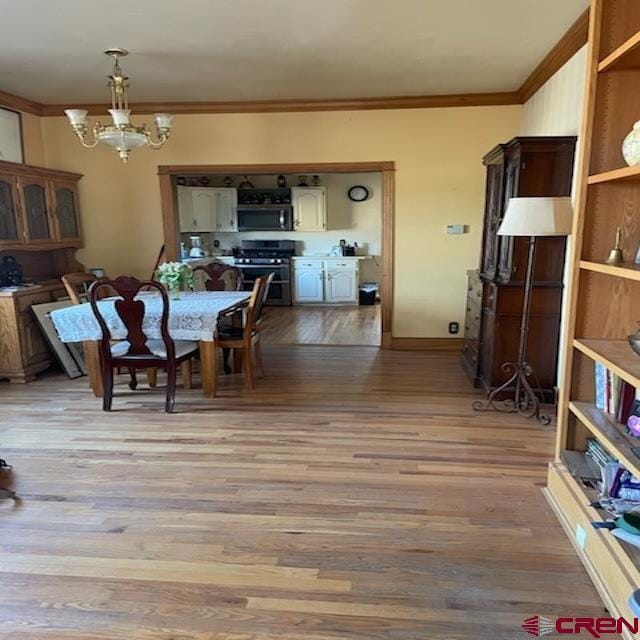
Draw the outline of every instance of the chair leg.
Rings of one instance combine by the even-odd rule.
[[[254,345],[256,362],[256,368],[259,376],[263,378],[265,374],[261,346],[261,342],[259,336],[258,336],[255,341]]]
[[[222,349],[223,353],[223,367],[225,374],[230,374],[232,373],[232,369],[230,365],[229,364],[229,357],[231,352],[231,348],[224,348]]]
[[[146,373],[148,384],[150,388],[155,388],[157,385],[157,368],[152,367],[146,369]]]
[[[251,390],[255,389],[254,376],[253,369],[251,344],[249,342],[242,350],[244,358],[244,368],[245,382],[247,389]]]
[[[191,359],[188,359],[183,362],[181,366],[183,382],[184,389],[192,389],[192,364]]]
[[[168,413],[172,413],[174,409],[175,401],[177,370],[175,361],[169,361],[167,364],[167,387],[166,394],[165,411]]]
[[[113,395],[113,368],[110,366],[104,366],[102,371],[103,393],[103,411],[111,411]]]
[[[132,391],[136,389],[137,387],[137,377],[135,368],[129,366],[128,370],[130,377],[129,387]]]
[[[237,374],[242,372],[244,354],[243,356],[243,350],[235,348],[233,351],[234,360],[233,367],[233,372]]]

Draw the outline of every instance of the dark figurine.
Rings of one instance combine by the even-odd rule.
[[[23,269],[13,256],[4,256],[2,259],[2,263],[0,267],[0,286],[16,286],[22,284],[23,273]]]

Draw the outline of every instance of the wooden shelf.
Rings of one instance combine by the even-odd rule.
[[[632,166],[613,170],[606,172],[592,175],[588,177],[588,184],[592,185],[625,180],[640,180],[640,166]],[[622,145],[622,140],[620,140],[620,145]]]
[[[633,352],[626,340],[574,339],[574,347],[595,361],[600,363],[633,386],[640,389],[640,357]]]
[[[598,63],[598,72],[622,70],[640,69],[640,32],[637,32],[605,58]]]
[[[630,471],[635,475],[640,476],[640,459],[631,451],[632,447],[640,446],[640,439],[635,439],[626,435],[624,426],[617,423],[611,415],[600,410],[592,404],[581,402],[570,402],[569,409],[578,419],[605,447],[615,457]]]
[[[581,260],[580,265],[581,269],[599,273],[615,277],[623,278],[638,281],[640,281],[640,265],[633,263],[626,263],[615,265]]]

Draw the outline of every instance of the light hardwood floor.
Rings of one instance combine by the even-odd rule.
[[[311,306],[269,307],[265,308],[263,339],[266,344],[307,344],[381,346],[381,309],[379,304],[368,306]]]
[[[178,390],[176,415],[162,413],[162,390],[131,392],[120,380],[111,414],[103,413],[83,380],[70,381],[58,374],[24,386],[0,384],[0,456],[13,463],[20,503],[0,502],[0,639],[23,640],[512,640],[526,636],[519,626],[530,615],[602,615],[602,605],[563,531],[541,495],[552,446],[552,430],[515,416],[474,413],[469,406],[474,397],[453,355],[343,347],[270,347],[264,349],[268,373],[252,394],[244,391],[240,377],[222,375],[220,398],[204,399],[199,390]]]

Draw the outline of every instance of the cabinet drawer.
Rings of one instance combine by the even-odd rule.
[[[19,296],[17,299],[17,309],[19,313],[23,312],[29,309],[32,305],[46,303],[52,300],[50,291],[40,291],[32,294]]]
[[[462,357],[465,361],[470,369],[476,369],[478,361],[478,340],[469,340],[465,339],[462,349]]]
[[[325,263],[326,268],[329,269],[358,270],[358,260],[339,260],[327,260]]]
[[[294,260],[295,269],[314,269],[321,270],[324,265],[324,261],[320,259],[307,259],[303,260]]]

